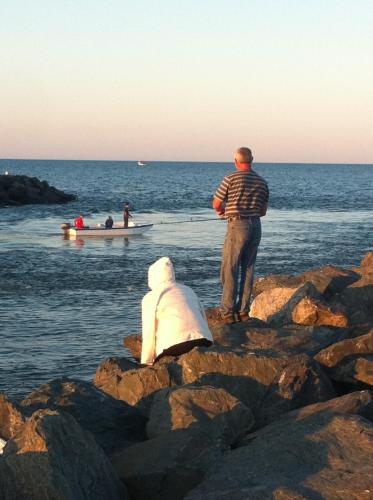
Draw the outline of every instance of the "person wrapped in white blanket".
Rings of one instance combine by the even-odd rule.
[[[190,287],[176,282],[172,262],[168,257],[162,257],[149,267],[148,274],[148,284],[151,291],[146,294],[142,301],[142,341],[141,364],[152,364],[164,356],[177,356],[189,352],[194,346],[210,346],[213,342],[204,311],[197,296]]]

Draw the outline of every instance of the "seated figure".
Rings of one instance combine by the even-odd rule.
[[[149,267],[148,276],[148,283],[151,290],[144,297],[142,303],[142,341],[141,364],[152,364],[164,356],[176,356],[186,353],[196,346],[212,346],[212,336],[208,326],[205,314],[197,296],[190,287],[176,282],[172,262],[168,257],[162,257]]]
[[[111,229],[113,226],[114,221],[113,220],[111,216],[108,216],[108,217],[105,222],[105,228],[107,229]]]

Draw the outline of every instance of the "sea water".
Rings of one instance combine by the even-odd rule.
[[[0,209],[0,392],[20,398],[45,381],[62,376],[91,380],[99,363],[109,356],[130,356],[121,344],[125,335],[141,332],[141,299],[147,291],[147,268],[160,256],[169,256],[174,262],[177,279],[192,287],[206,307],[217,305],[220,297],[219,268],[226,223],[217,219],[211,209],[212,196],[223,177],[235,168],[230,163],[149,162],[144,168],[132,162],[1,160],[0,171],[34,176],[76,196],[78,200],[64,205],[32,205]],[[328,264],[350,268],[356,266],[367,251],[372,250],[373,194],[373,165],[256,164],[254,169],[267,180],[270,188],[270,202],[267,216],[262,219],[263,234],[256,266],[257,277],[273,273],[298,273]],[[60,231],[60,225],[82,213],[86,224],[103,223],[110,214],[116,223],[122,220],[122,209],[124,201],[129,201],[135,222],[155,223],[153,229],[145,235],[128,238],[120,237],[65,240]]]

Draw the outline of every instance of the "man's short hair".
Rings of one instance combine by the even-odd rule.
[[[253,160],[252,152],[249,148],[245,147],[241,147],[236,151],[235,156],[235,160],[239,163],[251,163]]]

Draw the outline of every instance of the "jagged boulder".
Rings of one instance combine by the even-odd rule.
[[[111,358],[102,363],[98,368],[94,380],[94,385],[102,391],[116,399],[123,401],[132,406],[137,405],[145,412],[149,409],[152,397],[156,391],[175,384],[165,364],[159,363],[152,366],[141,368],[138,364],[136,369],[127,369],[136,365],[125,358]]]
[[[330,382],[317,363],[307,356],[303,355],[289,357],[267,352],[262,353],[246,351],[234,352],[215,347],[207,350],[194,349],[177,360],[177,364],[181,369],[181,379],[183,384],[206,385],[223,388],[242,402],[252,410],[258,427],[263,426],[279,417],[283,413],[295,408],[334,397],[335,393]]]
[[[279,312],[283,310],[289,302],[291,298],[295,296],[299,288],[287,287],[279,287],[275,288],[272,288],[259,294],[252,302],[250,310],[250,316],[269,323],[276,323],[273,320]],[[282,323],[285,324],[290,322],[289,312]]]
[[[270,274],[264,277],[260,277],[255,280],[253,287],[253,297],[255,298],[262,293],[277,288],[294,289],[294,291],[302,285],[301,281],[298,276],[287,275],[277,274]]]
[[[145,429],[146,421],[139,411],[126,403],[119,401],[100,391],[90,383],[66,378],[60,378],[43,385],[35,390],[19,404],[24,414],[30,415],[39,409],[63,410],[71,414],[83,429],[88,430],[93,434],[96,440],[105,451],[110,452],[134,441],[140,441],[146,438]]]
[[[213,500],[230,498],[265,499],[330,499],[371,498],[373,491],[373,424],[361,416],[324,411],[299,419],[282,419],[256,433],[248,444],[228,453],[216,469],[212,468],[203,482],[184,497],[189,500]]]
[[[76,196],[69,194],[67,194],[49,185],[47,181],[41,181],[35,177],[30,177],[23,175],[0,175],[0,206],[32,204],[55,203],[64,203],[75,200]]]
[[[360,267],[363,268],[373,268],[373,252],[367,252],[367,253],[362,260],[360,264]]]
[[[280,327],[271,326],[263,321],[256,318],[251,318],[247,321],[228,324],[216,320],[216,307],[205,310],[215,345],[237,350],[266,351],[285,353],[289,355],[300,354],[306,354],[313,356],[319,351],[334,343],[344,339],[349,335],[349,330],[336,327],[291,324]],[[135,360],[140,360],[142,339],[140,334],[133,334],[123,339],[123,343]],[[110,371],[109,364],[105,363]]]
[[[136,444],[116,453],[111,457],[113,465],[118,475],[126,486],[131,500],[164,500],[168,499],[177,500],[183,499],[185,494],[201,482],[209,468],[220,461],[224,452],[228,451],[229,447],[221,442],[214,439],[214,435],[194,427],[186,429],[178,429],[141,443]]]
[[[73,417],[66,413],[61,413],[50,410],[39,410],[32,415],[14,437],[7,442],[3,455],[0,459],[0,497],[9,500],[38,500],[42,498],[60,500],[100,500],[104,498],[112,500],[122,500],[128,498],[125,488],[118,478],[113,468],[105,454],[95,441],[90,433],[82,430]]]
[[[251,316],[278,326],[294,323],[304,325],[347,327],[348,323],[348,319],[343,310],[328,305],[315,287],[308,282],[298,288],[275,288],[262,293],[255,298],[251,306],[250,313]]]
[[[157,437],[174,430],[195,427],[202,429],[207,433],[214,435],[215,439],[223,440],[227,444],[233,444],[240,436],[253,428],[255,422],[252,412],[236,398],[223,389],[205,386],[183,386],[164,389],[158,392],[153,399],[147,429],[149,438]]]
[[[131,498],[138,500],[151,498],[155,500],[170,498],[174,500],[182,499],[186,493],[200,482],[211,465],[218,462],[231,445],[252,428],[254,421],[251,411],[235,398],[222,389],[217,389],[210,387],[200,387],[187,386],[180,388],[170,388],[161,390],[154,396],[147,429],[151,440],[135,445],[113,455],[112,461],[119,475],[128,488]]]
[[[181,388],[170,388],[161,390],[154,396],[147,428],[150,440],[130,447],[113,455],[112,461],[119,475],[127,487],[132,499],[182,499],[185,494],[202,480],[206,471],[221,458],[223,453],[243,435],[252,428],[254,421],[251,411],[235,398],[221,388],[185,386]]]
[[[141,366],[138,363],[124,357],[110,357],[105,360],[101,363],[96,371],[94,382],[96,386],[108,385],[112,381],[114,380],[116,376],[120,377],[124,372],[137,369]]]
[[[291,318],[293,323],[303,325],[324,325],[344,328],[348,326],[348,319],[345,312],[337,308],[332,308],[323,301],[313,299],[312,297],[304,297],[296,304],[292,311]]]
[[[310,356],[314,356],[321,350],[336,342],[343,340],[350,334],[348,329],[320,326],[287,325],[279,328],[271,327],[268,325],[258,327],[255,320],[250,320],[245,322],[226,325],[221,323],[211,328],[215,344],[228,348],[235,351],[244,350],[268,352],[274,352],[287,355],[306,354]]]
[[[373,387],[373,329],[367,334],[338,342],[319,352],[315,357],[317,361],[328,369],[329,376],[335,381],[349,384],[358,385],[365,384]]]
[[[22,426],[24,424],[25,418],[20,410],[19,406],[8,399],[4,394],[0,394],[0,438],[3,438],[5,441],[11,438]]]
[[[367,390],[360,390],[342,396],[336,397],[326,401],[305,406],[282,415],[280,419],[273,422],[264,428],[266,432],[272,429],[277,429],[277,422],[286,422],[298,421],[320,413],[327,412],[335,414],[340,414],[359,415],[373,423],[373,391]],[[255,439],[256,435],[261,435],[262,430],[247,434],[236,443],[236,447],[244,446],[250,443]]]
[[[106,371],[103,383],[101,382],[99,366],[95,380],[95,385],[115,398],[137,406],[144,414],[148,415],[152,401],[156,393],[162,389],[186,384],[205,385],[224,389],[238,399],[252,410],[258,426],[262,426],[275,419],[281,414],[294,408],[333,397],[335,393],[329,380],[322,371],[317,363],[306,355],[292,356],[282,355],[272,352],[257,352],[242,350],[235,352],[214,346],[213,348],[196,348],[178,358],[164,358],[153,366],[123,371],[113,368],[113,376],[108,378]],[[109,362],[115,364],[114,359]]]
[[[269,275],[255,281],[253,289],[253,296],[255,297],[261,293],[266,292],[275,288],[292,288],[297,289],[308,282],[312,284],[323,297],[328,298],[341,291],[346,287],[359,279],[359,274],[351,270],[347,270],[334,266],[329,265],[317,269],[311,270],[299,275]]]
[[[361,278],[344,289],[341,293],[338,298],[345,308],[352,324],[364,323],[368,323],[372,324],[373,320],[373,267],[367,264],[359,269],[361,273]],[[366,260],[370,263],[370,258]]]

